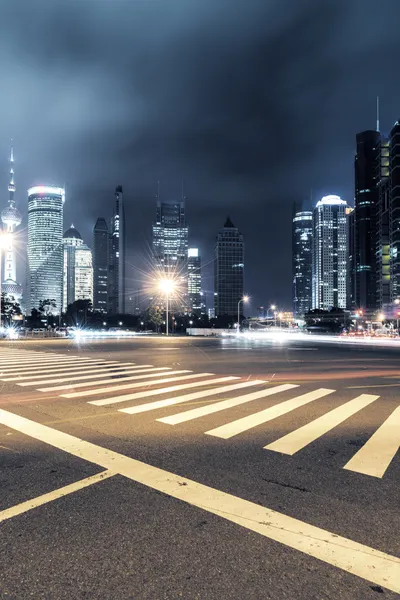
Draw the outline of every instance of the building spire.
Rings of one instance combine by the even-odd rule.
[[[380,132],[380,128],[379,111],[379,96],[377,96],[376,101],[376,117],[377,115],[376,124],[376,131],[379,132]]]
[[[8,187],[9,195],[9,199],[8,203],[10,207],[14,207],[15,205],[14,195],[15,191],[14,172],[14,151],[12,143],[12,139],[11,141],[10,154],[9,160],[10,166],[10,179]]]

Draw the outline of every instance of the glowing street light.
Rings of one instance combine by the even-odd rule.
[[[2,297],[2,274],[1,270],[2,264],[2,251],[3,249],[7,249],[10,245],[12,240],[12,236],[10,232],[4,233],[0,233],[0,326],[1,328],[1,323],[2,315],[1,311]]]
[[[175,287],[175,283],[173,280],[169,279],[161,279],[159,282],[158,286],[160,290],[160,291],[164,293],[166,298],[166,334],[168,337],[169,333],[168,320],[169,298],[170,294],[174,291]]]
[[[238,334],[240,330],[240,303],[247,303],[249,300],[249,296],[245,295],[238,301]]]

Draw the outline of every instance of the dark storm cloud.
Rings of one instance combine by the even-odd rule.
[[[149,0],[75,0],[64,2],[55,0],[0,2],[0,75],[3,90],[0,99],[0,150],[5,157],[10,136],[16,143],[18,200],[24,202],[23,190],[34,182],[47,181],[67,185],[66,220],[72,220],[88,239],[95,216],[108,211],[107,203],[117,182],[124,184],[129,205],[130,263],[140,265],[150,233],[157,179],[161,181],[162,196],[169,199],[179,196],[183,177],[193,243],[199,244],[206,260],[211,258],[213,239],[228,212],[246,238],[246,286],[257,302],[280,301],[290,304],[290,227],[291,205],[294,200],[308,200],[312,187],[315,198],[331,191],[353,200],[352,171],[355,132],[374,126],[375,95],[380,94],[385,129],[398,117],[399,87],[396,75],[400,46],[397,33],[399,12],[397,0],[378,3],[371,0],[334,1],[272,0],[187,1]]]

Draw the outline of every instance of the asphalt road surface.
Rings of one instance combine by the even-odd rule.
[[[169,336],[113,340],[0,341],[0,600],[163,599],[246,600],[254,599],[369,600],[380,596],[391,600],[400,596],[400,459],[400,349],[327,342],[318,339],[265,341],[230,338],[208,339]]]

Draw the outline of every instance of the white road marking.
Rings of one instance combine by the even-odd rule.
[[[168,377],[161,380],[153,380],[144,382],[139,382],[100,388],[96,388],[93,390],[85,390],[81,392],[77,392],[64,395],[61,397],[86,397],[106,392],[108,393],[118,391],[129,389],[133,389],[146,386],[158,385],[177,381],[200,378],[215,375],[212,373],[196,373],[194,374],[190,371],[171,371],[166,374]],[[188,375],[182,375],[173,377],[169,377],[170,375],[178,373],[184,373],[187,372],[192,373]],[[38,391],[44,391],[47,389],[45,388]]]
[[[335,390],[321,388],[302,395],[273,406],[261,411],[242,418],[222,426],[206,432],[206,434],[224,439],[228,439],[236,435],[288,413],[311,402],[334,392]]]
[[[119,409],[119,412],[123,412],[129,414],[137,414],[170,406],[197,399],[241,389],[252,386],[260,385],[265,383],[265,381],[259,380],[253,380],[226,386],[218,387],[214,389],[191,393],[180,396],[140,405],[123,409]],[[139,393],[134,395],[138,398],[154,395],[153,392],[143,394]],[[219,380],[211,380],[206,383],[208,384],[217,383]],[[233,377],[229,378],[221,378],[220,381],[226,381],[230,379],[236,379]]]
[[[193,371],[187,370],[176,370],[172,371],[165,371],[161,372],[142,375],[125,376],[118,379],[118,382],[130,381],[135,380],[141,380],[168,376],[173,374],[184,373],[190,373]],[[101,385],[105,385],[110,383],[115,385],[115,379],[105,379],[100,381],[92,382],[86,382],[61,386],[56,386],[58,387],[53,389],[68,389],[72,387],[75,389],[87,386]],[[73,393],[61,394],[60,397],[73,397]],[[40,391],[49,391],[50,388],[41,388]],[[146,381],[143,385],[147,385]]]
[[[35,365],[26,366],[24,363],[20,365],[11,367],[4,367],[0,366],[0,370],[1,374],[21,374],[30,372],[33,370],[36,372],[43,372],[46,370],[50,371],[56,369],[67,368],[71,369],[74,368],[78,368],[76,360],[69,360],[61,363],[58,361],[55,363],[46,361],[39,365],[38,365],[36,361]],[[107,364],[111,362],[121,362],[119,361],[106,361],[102,359],[96,360],[92,359],[92,360],[83,362],[82,365],[89,368],[90,366]]]
[[[48,364],[68,362],[93,362],[97,359],[89,359],[90,358],[80,359],[79,357],[65,358],[61,357],[53,358],[48,358],[41,356],[43,357],[38,357],[26,359],[1,360],[1,366],[6,367],[29,366],[29,365],[36,366],[43,363]],[[100,361],[103,359],[98,359]]]
[[[19,371],[12,373],[7,373],[7,378],[1,377],[0,381],[23,381],[27,379],[44,379],[50,376],[49,374],[56,376],[65,374],[78,374],[82,372],[94,372],[98,369],[105,367],[114,368],[124,368],[119,361],[107,361],[107,362],[98,364],[98,363],[89,365],[85,364],[81,366],[67,366],[63,365],[59,366],[57,365],[50,369],[37,369],[33,367],[29,370],[29,374],[25,371]],[[39,372],[39,375],[31,374]],[[128,365],[131,363],[123,363]]]
[[[45,494],[4,510],[0,512],[0,523],[11,518],[58,499],[94,484],[103,481],[117,474],[111,470],[107,470],[73,483],[60,488],[51,492]]]
[[[71,373],[66,377],[59,377],[43,381],[32,381],[16,384],[23,387],[26,386],[40,385],[58,383],[94,379],[102,377],[106,374],[113,376],[121,375],[132,372],[136,367],[115,367],[108,369],[99,369],[95,371],[88,372],[84,375],[79,376],[75,376],[75,374]],[[158,371],[166,371],[170,369],[169,367],[153,367],[144,369],[144,368],[135,370],[134,373],[140,373]],[[93,374],[88,374],[89,373],[95,373]]]
[[[156,420],[167,424],[174,425],[211,414],[221,411],[255,400],[292,389],[298,387],[298,385],[290,384],[283,384],[272,388],[266,389],[223,401],[200,407]]]
[[[178,391],[185,390],[197,387],[202,387],[216,383],[228,381],[238,378],[232,377],[223,377],[221,378],[213,379],[191,383],[160,388],[155,390],[151,390],[118,396],[100,400],[90,401],[87,403],[99,406],[101,406],[119,403],[140,398],[141,398],[171,393]],[[164,380],[160,382],[153,382],[163,384]]]
[[[268,508],[155,467],[20,416],[0,409],[0,423],[10,428],[113,472],[205,511],[237,524],[246,529],[278,542],[396,593],[400,593],[400,558],[385,553]]]
[[[294,454],[341,423],[379,398],[379,396],[364,394],[332,410],[318,418],[286,435],[263,448],[274,451],[289,455]]]
[[[375,477],[382,478],[390,464],[400,447],[400,405],[392,413],[369,439],[364,445],[344,467],[347,470],[368,475]]]

